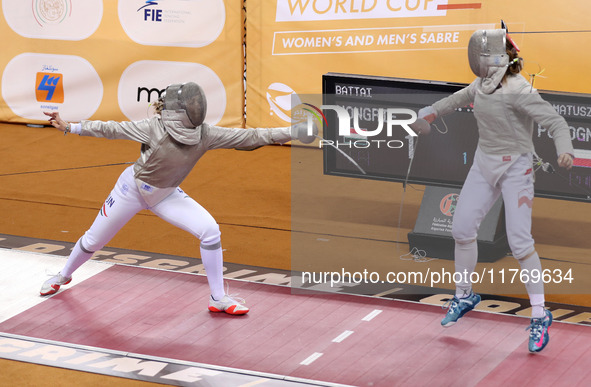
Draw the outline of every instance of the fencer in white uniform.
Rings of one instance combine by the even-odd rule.
[[[242,302],[231,297],[225,292],[223,281],[223,260],[219,226],[211,215],[198,203],[186,194],[179,186],[206,151],[214,149],[233,148],[247,149],[274,143],[284,143],[295,138],[311,143],[313,137],[307,135],[307,128],[301,125],[283,128],[257,129],[227,128],[210,125],[204,122],[207,107],[206,98],[199,84],[189,83],[169,85],[158,102],[157,115],[148,119],[132,122],[82,121],[76,124],[71,124],[61,119],[58,113],[46,113],[52,125],[62,131],[87,136],[134,140],[142,144],[140,157],[134,164],[123,171],[114,188],[102,206],[93,224],[77,242],[64,267],[58,274],[45,282],[40,292],[42,296],[56,293],[62,285],[68,284],[72,278],[72,273],[113,238],[118,231],[139,211],[147,209],[166,221],[192,234],[200,240],[200,252],[210,289],[209,310],[213,312],[225,312],[231,314],[246,314],[249,310]]]
[[[532,138],[535,122],[548,129],[554,141],[558,157],[558,166],[571,169],[574,154],[568,125],[549,103],[543,100],[537,91],[519,74],[522,68],[522,59],[517,56],[518,48],[507,33],[506,28],[495,30],[482,30],[474,32],[469,44],[469,58],[471,69],[478,76],[469,86],[419,111],[419,117],[431,122],[436,118],[452,112],[456,109],[473,104],[473,110],[478,126],[479,140],[473,163],[460,194],[453,218],[452,234],[455,241],[455,270],[463,280],[456,284],[456,293],[441,324],[446,327],[452,325],[480,302],[480,296],[473,293],[469,278],[477,263],[477,233],[481,222],[501,194],[504,202],[508,242],[514,258],[519,262],[522,271],[529,274],[529,279],[525,284],[532,307],[532,317],[530,329],[529,351],[536,352],[543,350],[549,339],[547,329],[552,320],[552,314],[544,308],[544,290],[543,281],[534,281],[535,271],[541,279],[542,268],[531,233],[532,207],[534,192],[533,154],[534,150]]]

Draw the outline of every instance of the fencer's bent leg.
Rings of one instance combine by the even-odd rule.
[[[164,220],[190,233],[196,237],[201,241],[200,249],[201,257],[206,273],[212,297],[216,300],[223,298],[225,294],[223,283],[223,255],[221,245],[221,233],[218,224],[208,211],[178,188],[178,189],[151,209],[151,211]]]
[[[121,175],[111,193],[103,204],[93,224],[78,241],[68,259],[65,266],[60,272],[64,277],[70,277],[75,270],[91,258],[94,252],[100,249],[113,238],[120,229],[138,212],[147,207],[133,180],[133,174],[130,166]]]
[[[531,162],[526,156],[522,156],[507,172],[500,182],[505,206],[506,225],[508,240],[513,255],[519,262],[522,272],[527,274],[525,286],[529,296],[532,307],[532,317],[538,318],[545,316],[544,307],[545,302],[541,263],[534,246],[534,241],[531,233],[532,211],[534,194],[533,179],[531,172]]]
[[[492,206],[500,195],[500,190],[488,184],[482,175],[476,163],[471,168],[461,191],[453,217],[452,234],[455,241],[455,272],[458,273],[457,277],[462,279],[456,283],[456,296],[459,298],[467,297],[472,291],[471,283],[469,279],[476,266],[478,257],[477,244],[476,240],[479,227],[482,221]]]

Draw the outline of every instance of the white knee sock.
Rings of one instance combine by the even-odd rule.
[[[523,259],[518,259],[519,265],[520,263],[522,273],[527,273],[527,277],[529,277],[529,281],[525,283],[525,286],[529,296],[532,309],[532,318],[539,318],[545,316],[544,306],[545,302],[544,291],[544,286],[542,278],[542,269],[540,259],[536,251],[532,252],[534,253]],[[533,276],[537,277],[538,281],[534,280]]]
[[[94,253],[87,250],[82,247],[81,237],[74,247],[64,267],[60,272],[62,276],[67,277],[71,277],[73,272],[77,269],[84,263],[90,259]]]
[[[225,293],[223,282],[223,257],[221,243],[219,242],[212,245],[205,245],[201,244],[200,249],[201,257],[206,273],[212,297],[216,300],[220,300],[224,297]]]
[[[464,244],[456,242],[455,245],[455,272],[461,274],[456,274],[457,278],[461,276],[461,281],[456,283],[456,297],[461,298],[467,297],[471,294],[472,290],[470,279],[470,275],[474,270],[476,266],[478,257],[477,242],[478,241],[474,240]]]

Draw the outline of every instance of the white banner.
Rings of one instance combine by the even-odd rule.
[[[20,0],[2,0],[2,7],[3,13],[7,23],[17,34],[27,38],[82,41],[92,35],[99,27],[103,14],[103,4],[101,0],[31,0],[27,2]]]
[[[6,103],[15,114],[23,118],[35,120],[47,120],[43,112],[59,111],[61,115],[75,121],[89,118],[95,113],[101,102],[103,95],[103,84],[98,74],[92,65],[85,59],[77,56],[67,55],[28,53],[24,53],[15,57],[7,64],[2,77],[2,96]]]
[[[162,46],[195,47],[205,47],[216,40],[224,28],[226,16],[224,0],[194,0],[190,1],[182,0],[153,1],[135,0],[120,0],[118,4],[118,13],[121,24],[128,36],[137,43],[145,45]]]
[[[146,107],[155,102],[167,86],[174,83],[195,82],[201,86],[205,93],[208,107],[205,121],[210,124],[217,124],[222,118],[226,109],[226,93],[223,83],[215,72],[208,67],[198,63],[163,61],[146,61],[135,62],[125,69],[120,80],[118,90],[118,99],[120,108],[129,120],[140,120],[152,116],[152,110],[149,111]],[[151,77],[150,74],[159,74],[158,77]]]

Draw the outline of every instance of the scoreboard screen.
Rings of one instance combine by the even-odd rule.
[[[346,74],[329,73],[323,76],[324,136],[323,147],[324,159],[324,173],[331,175],[457,188],[462,186],[472,164],[478,141],[478,130],[472,107],[466,106],[435,120],[428,135],[413,137],[398,122],[410,117],[402,112],[411,110],[415,112],[424,107],[463,88],[465,84]],[[591,202],[591,95],[539,91],[543,99],[547,100],[568,123],[575,152],[575,163],[570,171],[558,167],[556,151],[553,141],[548,131],[536,123],[533,132],[533,141],[537,155],[545,162],[549,162],[554,173],[546,173],[540,169],[536,172],[535,195],[541,197]],[[350,133],[339,131],[339,118],[335,109],[325,108],[334,105],[346,109],[350,118]]]

